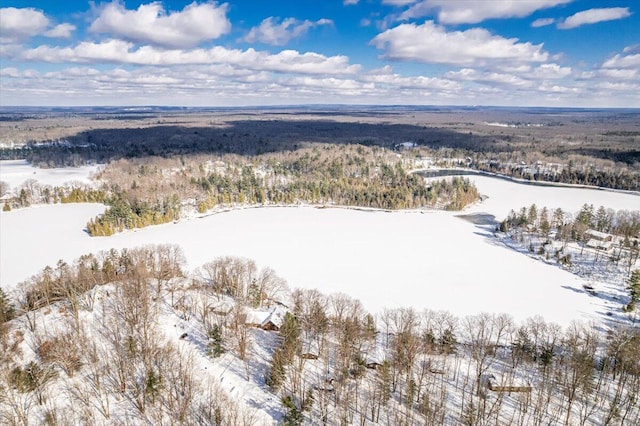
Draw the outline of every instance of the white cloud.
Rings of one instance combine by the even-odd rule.
[[[372,71],[362,77],[364,81],[376,83],[378,85],[384,85],[394,89],[420,89],[443,90],[459,90],[463,87],[459,83],[451,80],[436,77],[418,76],[405,77],[392,71],[391,67],[386,66],[382,68]]]
[[[579,12],[567,18],[556,26],[561,29],[572,29],[587,24],[593,24],[601,22],[622,19],[631,16],[629,8],[625,7],[618,7],[614,8],[595,8]]]
[[[610,78],[618,80],[633,80],[637,79],[640,75],[640,71],[637,69],[624,69],[610,68],[606,68],[599,71],[599,75],[600,75],[606,78]]]
[[[22,45],[18,44],[10,44],[0,43],[0,58],[13,58],[19,56],[23,50]],[[1,38],[0,36],[0,41],[2,41]]]
[[[561,87],[555,82],[561,80],[568,83],[572,80],[565,80],[573,74],[571,67],[563,67],[557,64],[549,63],[534,67],[525,64],[515,67],[510,66],[504,67],[499,67],[499,70],[485,69],[463,68],[457,71],[448,71],[444,76],[453,80],[480,84],[490,87],[521,91],[525,89],[535,91],[535,87],[544,87],[546,88],[554,86]]]
[[[69,38],[76,27],[68,23],[63,23],[49,29],[51,22],[42,11],[32,8],[18,8],[11,7],[0,9],[0,42],[4,44],[21,42],[31,37],[42,35],[52,38]]]
[[[301,36],[307,33],[311,28],[323,25],[333,25],[333,21],[324,18],[314,22],[308,20],[300,21],[294,18],[287,18],[278,23],[278,18],[270,17],[263,20],[260,25],[251,29],[249,33],[245,36],[244,40],[250,43],[259,42],[276,46],[286,45],[290,40]]]
[[[552,24],[556,22],[554,18],[539,18],[541,19],[537,19],[531,23],[531,27],[536,28],[547,26]]]
[[[284,50],[276,54],[250,49],[245,50],[229,49],[219,46],[208,49],[170,50],[148,46],[135,47],[133,43],[121,40],[109,40],[100,43],[84,42],[72,47],[59,47],[41,46],[23,52],[21,56],[23,60],[62,63],[122,63],[140,65],[170,66],[188,64],[226,64],[247,69],[310,74],[353,74],[360,70],[360,65],[350,65],[347,56],[326,56],[312,52],[300,53],[294,50]]]
[[[628,46],[623,49],[623,52],[626,53],[640,53],[640,45],[631,45],[633,46]]]
[[[385,4],[395,6],[404,6],[415,3],[419,0],[382,0],[382,3]]]
[[[551,83],[543,82],[537,89],[538,91],[555,94],[579,94],[581,89],[574,87],[569,87]]]
[[[20,71],[17,68],[13,67],[8,67],[0,69],[0,77],[19,78],[21,75]]]
[[[529,75],[533,78],[546,80],[559,79],[569,77],[572,73],[571,67],[563,67],[557,64],[551,63],[546,64],[542,64],[534,69]]]
[[[393,104],[449,104],[588,106],[640,106],[640,84],[636,81],[608,78],[594,71],[591,80],[537,80],[532,77],[537,66],[519,66],[523,73],[465,68],[452,75],[431,76],[427,75],[407,76],[395,72],[388,66],[364,73],[348,75],[300,75],[242,68],[226,64],[196,65],[104,67],[74,66],[40,74],[36,71],[11,67],[0,70],[0,86],[5,104],[14,105],[147,105],[151,102],[166,105],[256,105],[317,103],[319,98],[325,103]]]
[[[115,0],[101,8],[98,16],[90,27],[90,31],[98,33],[106,33],[119,38],[139,43],[147,43],[172,48],[180,48],[193,47],[204,41],[215,39],[229,32],[231,28],[231,22],[226,18],[227,4],[206,3],[200,4],[194,2],[178,12],[166,13],[160,2],[140,5],[137,10],[127,10],[121,2]]]
[[[640,69],[640,52],[638,53],[632,53],[627,55],[623,55],[617,54],[603,63],[603,68],[633,68]],[[630,50],[629,52],[634,52],[634,50]],[[626,48],[624,52],[627,52]]]
[[[9,7],[0,9],[0,39],[3,43],[22,40],[40,34],[45,31],[49,24],[49,20],[42,11],[31,8],[19,8]]]
[[[450,78],[455,80],[468,81],[485,84],[492,86],[508,86],[526,88],[534,86],[532,82],[515,75],[506,73],[488,72],[483,72],[473,69],[465,68],[458,71],[447,72],[445,75]]]
[[[21,71],[14,67],[8,67],[0,69],[0,77],[16,78],[23,79],[30,79],[39,77],[40,73],[36,70],[29,69]]]
[[[388,30],[375,37],[370,43],[385,51],[383,56],[388,59],[395,60],[465,65],[480,65],[492,62],[517,62],[522,63],[546,61],[549,55],[543,49],[543,44],[535,45],[528,42],[523,43],[514,38],[508,39],[495,35],[482,28],[474,28],[463,31],[447,32],[445,28],[435,24],[430,20],[421,25],[404,24]]]
[[[606,79],[625,80],[631,80],[640,79],[640,48],[637,46],[628,46],[623,49],[623,54],[617,54],[605,61],[597,72],[585,76],[585,78],[602,77]]]
[[[343,3],[345,5],[355,5],[357,4],[359,0],[344,0]]]
[[[434,10],[438,11],[437,17],[439,22],[447,24],[478,23],[487,19],[498,18],[525,17],[538,10],[553,7],[571,2],[572,0],[457,0],[422,0],[403,13],[399,18],[403,20],[417,18],[429,15]]]
[[[43,34],[48,37],[53,38],[70,38],[72,33],[76,28],[74,25],[66,23],[57,25]]]

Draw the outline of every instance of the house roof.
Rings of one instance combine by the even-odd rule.
[[[591,229],[590,229],[586,231],[586,234],[591,236],[593,238],[601,240],[613,237],[611,235],[611,234],[606,233]]]
[[[286,311],[282,306],[277,306],[267,311],[263,310],[252,309],[247,311],[245,322],[247,324],[256,324],[262,327],[270,323],[274,325],[279,328],[281,327],[284,321],[284,316]]]
[[[307,338],[303,338],[302,345],[301,353],[304,354],[309,354],[319,356],[320,353],[319,346],[317,339]]]
[[[608,250],[612,247],[612,243],[611,242],[607,242],[592,238],[587,241],[586,245],[589,247],[601,249]]]

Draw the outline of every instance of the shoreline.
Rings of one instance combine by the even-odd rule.
[[[599,186],[578,184],[572,184],[560,182],[540,181],[535,181],[508,176],[503,174],[466,168],[457,168],[423,168],[410,170],[406,173],[413,174],[419,174],[426,178],[431,177],[435,178],[442,177],[465,176],[482,176],[491,177],[504,180],[518,184],[545,187],[570,188],[597,190],[630,195],[640,196],[640,191],[627,190],[611,188]],[[429,172],[436,172],[435,176],[424,176]],[[443,172],[445,174],[437,174]]]

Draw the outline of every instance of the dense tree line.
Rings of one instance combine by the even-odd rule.
[[[625,167],[618,167],[609,165],[604,169],[595,169],[589,162],[588,157],[583,160],[586,166],[580,167],[571,167],[572,160],[567,164],[563,164],[563,168],[560,172],[550,171],[545,171],[533,173],[524,173],[522,167],[513,165],[508,166],[497,163],[472,161],[469,165],[470,167],[478,170],[496,173],[516,178],[520,178],[534,181],[593,186],[599,187],[635,191],[640,191],[640,181],[639,172],[633,170],[629,170]],[[477,155],[470,154],[473,158],[477,158]],[[563,161],[564,160],[555,159],[555,161]]]
[[[365,207],[387,209],[437,208],[459,210],[480,199],[475,186],[466,179],[459,178],[426,184],[420,176],[406,171],[404,161],[389,150],[375,147],[323,145],[282,153],[264,154],[248,158],[234,155],[225,155],[220,157],[202,156],[188,156],[170,159],[153,157],[142,160],[118,160],[107,165],[96,177],[100,187],[78,184],[67,187],[52,187],[40,185],[36,180],[28,180],[18,190],[19,196],[5,205],[5,209],[28,206],[33,203],[99,202],[108,206],[106,212],[87,223],[87,231],[94,236],[107,236],[125,230],[170,222],[179,219],[185,211],[196,210],[201,213],[220,207],[227,208],[243,205],[288,205],[300,203]]]
[[[511,210],[500,225],[500,230],[504,232],[510,229],[520,227],[529,227],[533,230],[539,230],[548,235],[551,230],[555,230],[557,237],[569,237],[569,241],[584,241],[585,233],[590,229],[622,237],[626,245],[633,245],[632,239],[640,237],[640,211],[621,210],[617,211],[600,206],[596,210],[593,204],[584,204],[581,209],[573,214],[564,211],[560,208],[550,209],[545,206],[540,208],[534,204],[528,207],[522,207],[517,211]]]
[[[219,157],[183,157],[179,159],[147,159],[143,161],[120,160],[107,166],[98,177],[105,182],[99,193],[108,207],[106,213],[88,222],[87,229],[92,236],[109,235],[124,230],[168,222],[178,219],[185,208],[193,205],[200,214],[218,207],[232,207],[240,205],[262,205],[308,203],[394,209],[433,207],[458,210],[480,199],[477,190],[467,179],[456,178],[426,185],[421,177],[406,171],[401,160],[387,150],[357,146],[325,146],[301,149],[284,154],[263,154],[249,159],[230,155]],[[66,199],[81,201],[89,198],[93,190],[76,189]]]
[[[216,172],[192,181],[206,191],[206,198],[198,203],[198,212],[204,212],[219,205],[227,205],[236,203],[263,204],[291,204],[297,202],[316,204],[330,203],[338,205],[392,209],[407,209],[434,206],[438,203],[451,210],[459,210],[480,199],[476,189],[467,179],[455,178],[450,182],[444,180],[427,186],[419,175],[406,173],[400,161],[391,166],[385,162],[378,164],[366,161],[363,156],[357,156],[353,159],[334,158],[330,162],[317,155],[305,154],[285,162],[268,164],[266,178],[259,178],[251,166],[243,166],[240,173],[232,174]]]

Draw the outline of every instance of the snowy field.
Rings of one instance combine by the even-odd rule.
[[[96,165],[73,168],[59,168],[43,169],[31,166],[26,160],[2,160],[0,163],[0,180],[8,183],[10,188],[14,190],[28,180],[33,179],[37,181],[42,185],[57,186],[61,186],[68,182],[74,182],[89,183],[91,176],[97,172],[100,166]]]
[[[520,319],[539,314],[547,320],[566,325],[573,319],[602,320],[607,308],[601,300],[590,297],[582,291],[583,280],[553,265],[546,264],[507,248],[491,236],[492,225],[476,225],[449,212],[368,212],[340,209],[320,209],[304,207],[245,209],[133,231],[109,237],[91,238],[83,230],[85,223],[103,209],[100,205],[76,204],[72,205],[49,205],[0,213],[0,285],[8,290],[46,265],[53,265],[61,258],[70,261],[85,253],[109,249],[161,243],[173,243],[183,247],[190,269],[220,256],[229,255],[253,258],[262,266],[270,266],[293,287],[316,288],[326,293],[343,292],[362,301],[366,309],[376,313],[386,307],[412,306],[418,309],[445,309],[458,316],[483,312],[507,312]],[[471,178],[488,199],[464,212],[490,214],[501,220],[511,209],[535,203],[539,206],[559,207],[574,213],[584,203],[602,204],[613,209],[640,209],[640,196],[595,190],[526,186],[493,178],[475,176]]]

